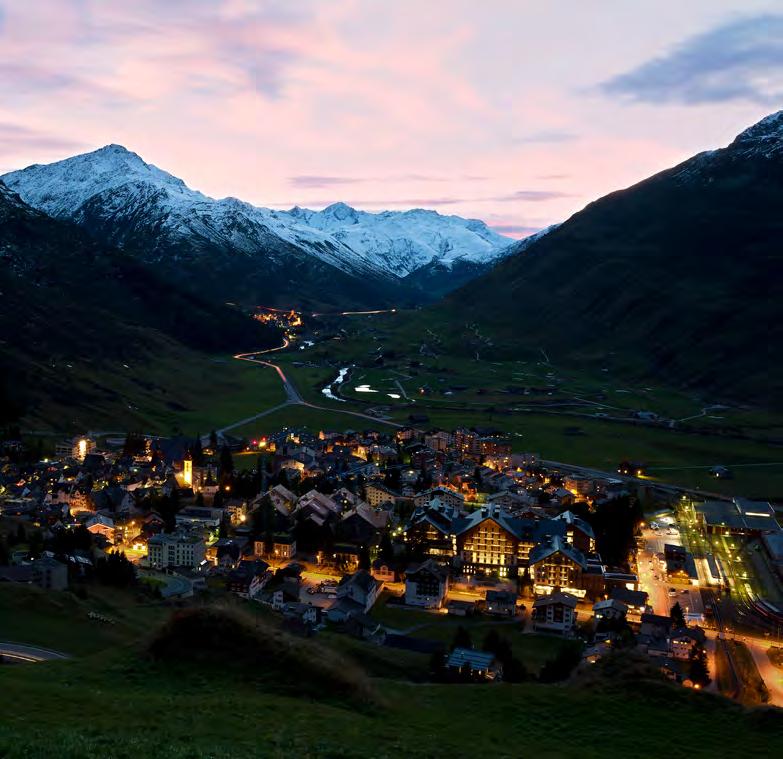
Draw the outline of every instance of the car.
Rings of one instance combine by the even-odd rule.
[[[681,592],[679,593],[683,594],[687,594],[689,592],[688,589],[683,589],[679,591]]]
[[[673,588],[669,588],[668,593],[669,596],[671,597],[676,596],[677,593],[675,589]]]

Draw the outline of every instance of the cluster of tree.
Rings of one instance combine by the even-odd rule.
[[[698,645],[694,650],[689,660],[689,677],[692,682],[700,687],[705,687],[710,684],[711,680],[709,673],[706,650],[702,647]]]
[[[11,424],[0,429],[0,450],[13,464],[29,464],[43,460],[44,455],[43,441],[39,438],[32,444],[22,438],[21,430],[16,424]],[[0,412],[0,419],[3,413]]]
[[[491,652],[502,666],[503,673],[502,678],[505,682],[516,683],[529,679],[529,675],[523,663],[513,655],[512,645],[508,639],[502,636],[495,630],[491,630],[485,635],[480,651]],[[468,667],[458,672],[449,672],[445,671],[443,655],[437,652],[432,655],[430,664],[432,672],[436,679],[454,682],[472,682],[475,678]],[[464,626],[460,625],[455,632],[450,649],[463,648],[470,649],[475,648],[469,631]]]
[[[572,511],[590,524],[595,534],[597,549],[604,561],[611,566],[628,568],[630,555],[635,547],[635,536],[639,526],[643,520],[643,512],[639,500],[632,496],[622,496],[602,504],[594,511],[590,511],[586,504],[579,503],[573,504]]]
[[[126,588],[135,585],[136,581],[136,571],[134,566],[126,557],[124,553],[115,551],[98,560],[95,567],[95,577],[100,583],[114,587],[121,588]]]
[[[604,637],[608,634],[612,634],[613,648],[632,648],[635,644],[635,636],[629,624],[625,618],[604,618],[599,620],[595,625],[595,629],[596,637]]]
[[[543,683],[552,683],[562,681],[568,679],[581,660],[581,651],[578,644],[570,644],[564,643],[558,651],[555,657],[546,661],[540,671],[539,676],[539,681]]]
[[[45,548],[44,538],[42,532],[37,528],[28,530],[23,523],[19,522],[15,530],[10,530],[0,534],[0,566],[7,566],[10,562],[12,549],[22,547],[27,548],[27,558],[37,558]]]

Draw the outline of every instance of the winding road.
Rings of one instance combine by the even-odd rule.
[[[321,406],[306,401],[291,380],[279,365],[258,357],[268,354],[281,351],[289,347],[290,341],[286,338],[280,346],[260,351],[235,354],[234,359],[251,362],[274,370],[278,375],[282,383],[286,396],[286,401],[257,413],[234,422],[216,431],[220,435],[254,421],[291,405],[299,405],[314,409],[353,416],[371,421],[375,423],[400,428],[402,424],[360,412]],[[340,315],[372,313],[385,313],[380,311],[371,312],[345,312]]]
[[[70,658],[66,654],[39,647],[9,642],[0,642],[0,656],[11,662],[20,662],[30,663],[55,660],[64,660]]]

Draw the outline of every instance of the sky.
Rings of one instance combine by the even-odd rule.
[[[0,0],[0,172],[60,159],[113,143],[121,144],[212,197],[234,196],[263,207],[321,207],[339,200],[370,211],[422,207],[483,220],[502,234],[519,237],[564,219],[598,197],[641,180],[700,151],[726,145],[740,131],[783,105],[783,4],[780,0],[546,0],[289,0],[285,2],[240,0]]]

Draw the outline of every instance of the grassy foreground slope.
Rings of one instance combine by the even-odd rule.
[[[0,754],[6,757],[135,757],[141,754],[177,757],[234,757],[267,756],[421,757],[482,755],[556,757],[659,756],[661,727],[675,723],[688,726],[687,738],[668,745],[669,757],[730,756],[744,753],[771,756],[783,749],[783,726],[779,713],[746,711],[713,695],[695,694],[663,684],[639,688],[630,683],[607,689],[532,684],[489,686],[455,686],[378,681],[373,684],[384,699],[383,705],[363,709],[337,701],[320,701],[265,692],[230,672],[223,674],[211,668],[188,672],[157,667],[125,651],[72,662],[2,668],[0,686],[7,696],[0,728]]]
[[[175,757],[398,757],[524,756],[553,757],[660,756],[660,732],[673,724],[688,726],[665,749],[668,757],[732,756],[742,754],[777,755],[783,748],[783,712],[767,709],[749,711],[717,696],[692,692],[658,680],[640,680],[637,672],[614,671],[609,679],[594,670],[566,685],[442,685],[408,681],[407,668],[419,668],[419,662],[398,652],[329,633],[310,641],[286,636],[273,628],[265,614],[237,629],[225,621],[210,623],[220,611],[197,609],[180,613],[153,633],[156,621],[169,613],[163,605],[134,608],[131,596],[105,597],[91,588],[87,600],[39,597],[39,614],[26,591],[15,601],[13,588],[0,596],[0,611],[25,614],[14,634],[38,629],[49,645],[61,638],[74,650],[73,637],[81,638],[80,658],[41,664],[0,667],[0,692],[4,695],[0,731],[0,756],[9,759],[20,757],[137,757],[141,755]],[[104,639],[99,627],[84,624],[82,615],[96,604],[116,619],[117,639]],[[74,636],[64,631],[66,620],[75,621]]]

